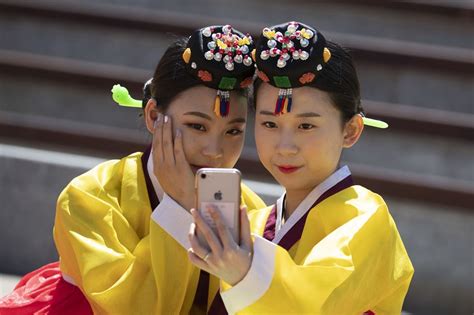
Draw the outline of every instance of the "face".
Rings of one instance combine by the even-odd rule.
[[[240,96],[235,92],[231,92],[229,116],[223,117],[217,117],[213,111],[216,94],[216,90],[200,85],[186,90],[175,97],[164,114],[169,116],[173,124],[174,134],[179,128],[183,137],[184,153],[194,172],[203,167],[230,168],[234,166],[240,155],[243,147],[245,132],[247,109],[244,98]],[[149,109],[150,101],[145,110],[148,131],[153,132],[153,123],[157,113],[153,102]]]
[[[263,82],[257,93],[257,101],[255,131],[257,150],[261,161],[265,167],[282,186],[288,191],[292,190],[308,193],[336,170],[343,149],[352,146],[358,139],[363,128],[362,118],[357,114],[347,124],[342,123],[340,111],[333,105],[327,93],[311,87],[304,87],[293,89],[293,103],[291,112],[276,117],[273,113],[278,95],[279,89]]]

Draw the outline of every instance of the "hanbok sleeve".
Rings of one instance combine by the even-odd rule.
[[[158,207],[154,210],[150,224],[151,255],[153,272],[154,272],[157,290],[157,313],[162,314],[184,314],[192,312],[192,305],[197,287],[199,276],[199,269],[194,266],[189,259],[187,251],[190,246],[188,236],[190,225],[193,221],[191,214],[165,193],[163,199]],[[243,184],[242,186],[242,203],[251,209],[265,205],[259,197]]]
[[[369,310],[379,314],[400,314],[403,300],[413,273],[413,269],[394,223],[385,205],[380,205],[377,209],[355,217],[333,231],[311,248],[300,262],[296,263],[286,249],[255,235],[253,262],[250,269],[242,281],[232,287],[221,281],[221,295],[228,312],[232,314],[294,313],[301,314],[361,314]]]
[[[110,194],[110,190],[123,189],[122,194],[127,193],[126,188],[121,188],[112,180],[105,183],[100,183],[100,172],[106,172],[113,171],[104,167],[96,170],[96,174],[85,174],[72,181],[61,194],[58,200],[54,231],[54,237],[61,261],[61,270],[65,279],[79,287],[87,298],[95,314],[132,314],[153,312],[154,298],[156,293],[150,259],[150,251],[149,238],[146,231],[140,231],[135,227],[144,225],[136,223],[143,217],[133,215],[133,211],[126,213],[122,207],[127,205],[121,204],[119,194]],[[142,196],[133,195],[128,198],[130,202],[143,200]],[[143,209],[129,205],[137,213]]]
[[[186,249],[190,248],[188,236],[190,226],[193,221],[191,214],[178,203],[170,196],[165,193],[162,200],[153,213],[151,217],[153,221],[151,231],[155,230],[153,226],[154,224],[158,224],[161,228],[173,237],[182,247]],[[246,206],[249,211],[263,208],[266,206],[262,199],[249,188],[245,185],[241,185],[241,204]]]

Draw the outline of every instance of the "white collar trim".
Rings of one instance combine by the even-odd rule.
[[[155,175],[154,176],[153,156],[153,150],[151,150],[148,159],[147,164],[147,168],[148,174],[150,178],[154,189],[160,203],[163,199],[164,192]]]
[[[283,217],[284,200],[286,195],[286,190],[283,194],[277,201],[276,205],[277,209],[277,216],[275,228],[275,237],[272,243],[278,243],[283,237],[310,209],[310,208],[321,195],[341,181],[351,175],[351,173],[348,166],[342,166],[326,179],[312,190],[298,206],[286,222],[282,223]]]

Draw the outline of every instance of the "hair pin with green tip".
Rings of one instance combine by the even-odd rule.
[[[363,121],[364,125],[370,126],[372,127],[379,128],[383,129],[388,128],[388,124],[386,122],[379,120],[369,118],[365,117],[363,117]]]
[[[119,84],[115,84],[117,85],[114,85],[111,91],[113,100],[119,105],[121,106],[138,108],[142,108],[142,102],[143,101],[134,99],[131,97],[127,88],[123,87]]]

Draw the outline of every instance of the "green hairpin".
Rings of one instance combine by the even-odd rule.
[[[379,120],[369,118],[365,117],[363,117],[363,121],[364,125],[370,126],[372,127],[384,129],[388,127],[388,125],[386,122]]]
[[[143,107],[142,106],[142,101],[134,99],[131,97],[127,88],[123,87],[119,84],[115,84],[117,85],[114,85],[111,91],[113,100],[121,106],[139,108]]]

